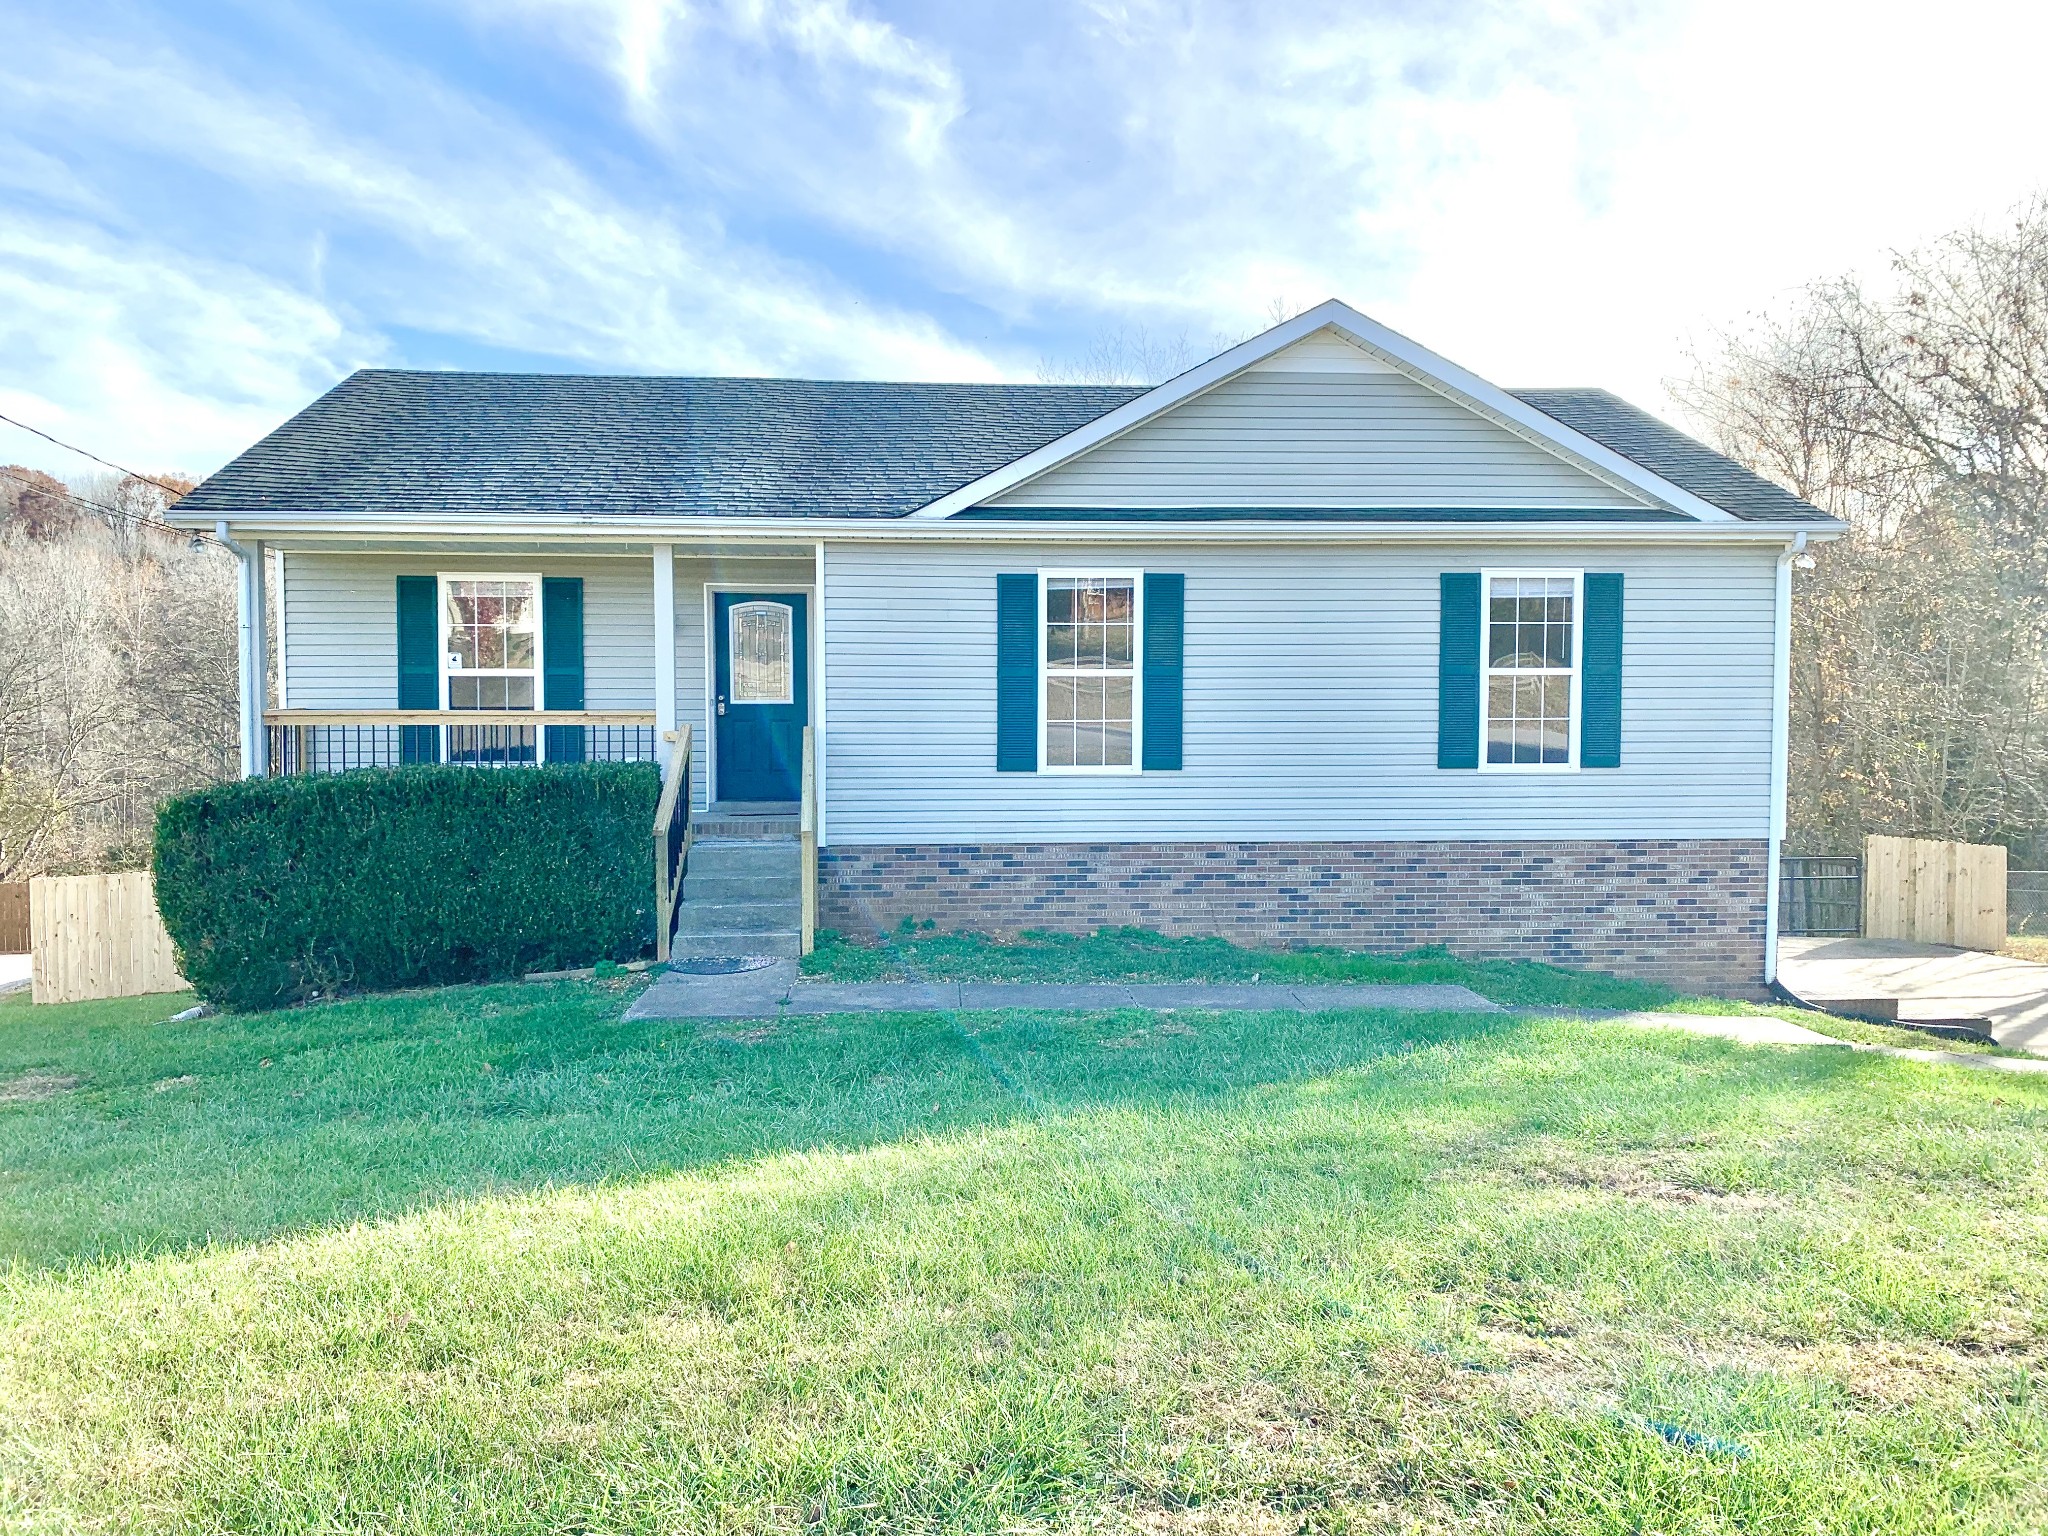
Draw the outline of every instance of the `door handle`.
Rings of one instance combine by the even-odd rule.
[[[716,711],[717,715],[722,716],[726,714],[726,699],[724,695],[718,695],[716,701]]]

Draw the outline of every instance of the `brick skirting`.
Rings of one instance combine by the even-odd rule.
[[[1010,936],[1025,928],[1085,933],[1106,926],[1134,925],[1174,935],[1220,936],[1255,948],[1321,945],[1389,952],[1442,943],[1463,957],[1540,960],[1730,993],[1755,993],[1762,987],[1768,845],[1762,840],[1627,840],[1622,841],[834,846],[820,851],[819,923],[860,939],[905,917],[935,920],[941,928]]]

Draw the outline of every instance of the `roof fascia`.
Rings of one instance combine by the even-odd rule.
[[[998,496],[1061,465],[1222,383],[1326,326],[1417,382],[1490,419],[1506,429],[1611,484],[1707,523],[1743,520],[1545,414],[1338,300],[1331,299],[1213,357],[1099,418],[955,490],[910,514],[913,519],[942,519]]]
[[[504,518],[421,518],[406,514],[302,515],[267,513],[229,521],[236,538],[367,549],[432,542],[457,544],[550,543],[564,547],[678,545],[790,545],[943,542],[967,543],[1328,544],[1646,543],[1784,545],[1803,533],[1814,543],[1845,533],[1846,523],[1724,521],[1475,523],[1470,521],[1389,523],[1281,522],[1180,523],[1155,520],[1064,525],[1042,521],[788,518],[720,519],[633,514],[604,518],[526,514]]]

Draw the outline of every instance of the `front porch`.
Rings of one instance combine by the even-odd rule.
[[[816,921],[815,867],[822,801],[813,757],[824,705],[823,545],[774,542],[639,545],[439,539],[383,544],[299,538],[229,541],[242,560],[240,669],[244,776],[282,776],[433,764],[508,769],[563,763],[651,762],[664,779],[651,837],[658,954],[807,953]],[[693,868],[690,851],[702,837],[708,861]]]
[[[439,538],[368,544],[303,536],[271,540],[241,537],[242,767],[246,777],[318,773],[435,762],[499,769],[565,762],[669,761],[682,729],[695,735],[692,809],[701,812],[717,800],[797,802],[800,734],[824,719],[823,546],[813,542],[714,539],[692,544]]]

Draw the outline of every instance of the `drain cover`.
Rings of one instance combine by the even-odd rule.
[[[765,968],[775,963],[771,957],[715,956],[672,960],[668,965],[668,971],[679,974],[711,976],[736,974]]]

